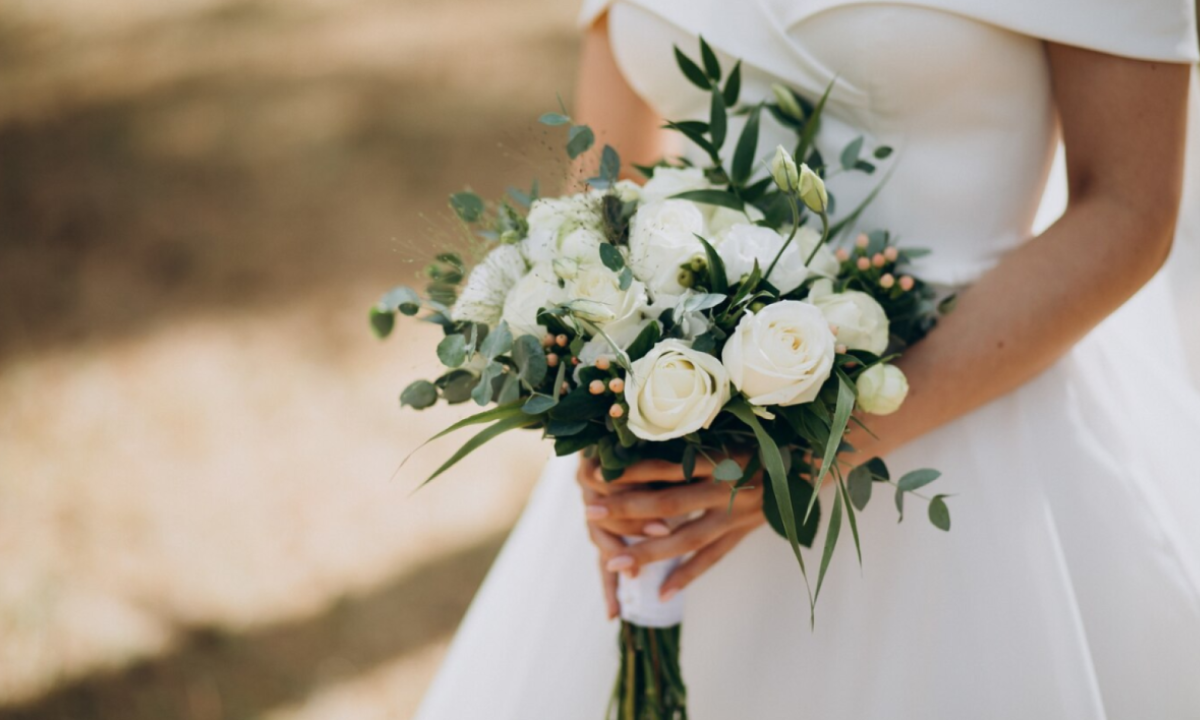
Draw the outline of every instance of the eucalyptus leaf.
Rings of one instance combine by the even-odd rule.
[[[934,496],[929,503],[928,514],[931,523],[936,527],[944,531],[949,531],[951,526],[951,522],[949,510],[944,500],[945,495],[940,494]]]
[[[743,468],[734,460],[730,458],[726,458],[717,464],[713,471],[713,475],[714,479],[724,482],[735,482],[740,480],[743,475]]]
[[[899,515],[898,522],[902,522],[903,518],[904,495],[904,491],[897,486],[894,499],[895,501],[895,505]]]
[[[544,113],[539,119],[539,123],[549,126],[558,126],[570,123],[570,118],[564,114],[558,113]]]
[[[840,159],[842,167],[847,170],[853,169],[856,165],[859,159],[864,140],[864,137],[860,135],[846,145],[841,154]]]
[[[546,412],[551,408],[558,404],[558,401],[552,397],[540,394],[533,394],[522,407],[522,412],[531,415],[539,415]]]
[[[460,219],[468,223],[473,223],[479,220],[484,210],[484,201],[476,194],[469,191],[463,191],[450,195],[450,201],[451,207]]]
[[[621,291],[625,291],[629,289],[634,278],[631,268],[625,267],[621,272],[619,276],[619,288]]]
[[[395,313],[374,307],[369,311],[369,321],[374,334],[381,339],[388,337],[393,329],[395,324]]]
[[[427,408],[435,404],[438,396],[436,388],[434,384],[425,380],[417,380],[409,385],[401,394],[400,399],[401,406],[409,406],[419,410]]]
[[[471,396],[478,405],[485,406],[491,401],[494,389],[493,384],[494,380],[502,373],[503,366],[494,362],[492,362],[485,366],[481,374],[478,382],[472,391]]]
[[[513,402],[519,398],[520,386],[518,374],[514,372],[510,372],[506,374],[497,399],[498,404],[507,404]]]
[[[471,399],[473,391],[477,384],[477,376],[468,370],[458,369],[450,372],[438,379],[436,384],[441,390],[443,398],[450,404],[458,404]]]
[[[675,316],[678,317],[686,313],[697,312],[713,308],[725,301],[728,296],[720,293],[691,293],[683,297],[675,309]]]
[[[609,243],[601,243],[599,247],[599,255],[601,260],[605,267],[614,272],[621,272],[625,267],[625,261],[621,253],[617,247]]]
[[[546,426],[546,433],[554,438],[576,436],[588,427],[589,423],[586,421],[564,421],[551,419]]]
[[[437,346],[437,356],[444,365],[451,368],[457,368],[465,363],[467,356],[467,345],[466,338],[460,334],[453,334],[445,337]]]
[[[385,293],[378,303],[378,307],[382,310],[398,311],[407,316],[414,316],[419,312],[421,303],[419,295],[412,289],[406,286],[398,286]]]
[[[606,144],[603,148],[601,155],[601,159],[599,171],[600,176],[610,184],[616,183],[619,174],[620,164],[619,154],[610,146]]]
[[[590,127],[582,125],[575,125],[571,127],[568,136],[568,142],[566,147],[568,154],[571,159],[575,159],[591,148],[594,144],[595,138],[594,134]]]
[[[879,146],[873,153],[875,158],[881,160],[885,159],[891,155],[893,151],[892,147],[886,146]]]
[[[873,486],[873,479],[869,468],[864,464],[856,467],[850,472],[847,478],[847,489],[851,504],[859,510],[864,510],[870,499]]]
[[[524,335],[519,337],[514,341],[512,349],[512,357],[524,382],[531,387],[535,387],[541,384],[545,378],[548,368],[545,352],[539,340],[531,335]]]
[[[916,490],[936,480],[942,474],[938,471],[933,469],[919,469],[910,472],[901,477],[896,486],[902,491],[909,492]]]
[[[513,344],[513,337],[506,322],[501,321],[495,330],[491,331],[482,342],[479,349],[480,353],[489,360],[493,360],[498,357],[509,352]]]

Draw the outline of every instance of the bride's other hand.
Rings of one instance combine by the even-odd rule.
[[[663,461],[643,461],[628,468],[619,480],[605,484],[595,463],[582,462],[578,480],[584,488],[590,529],[600,551],[606,589],[610,588],[610,612],[615,604],[615,572],[624,572],[636,577],[640,566],[660,560],[692,554],[690,558],[674,571],[661,586],[660,594],[665,600],[685,587],[728,553],[749,533],[763,523],[761,482],[741,489],[730,504],[730,485],[712,480],[712,464],[698,459],[694,473],[698,482],[663,488],[645,489],[649,483],[683,483],[683,471],[680,465]],[[696,516],[668,533],[628,533],[625,529],[692,515]],[[625,546],[621,534],[653,535],[637,545]]]

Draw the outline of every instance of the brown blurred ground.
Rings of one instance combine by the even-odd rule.
[[[421,258],[462,237],[445,210],[445,195],[468,183],[488,195],[537,176],[553,185],[559,139],[531,122],[571,88],[575,54],[574,4],[535,0],[173,0],[41,0],[0,4],[0,718],[262,720],[408,718],[463,611],[534,479],[529,457],[549,454],[535,437],[523,437],[410,498],[409,492],[455,441],[430,446],[392,480],[398,462],[434,429],[465,413],[466,407],[420,415],[398,409],[396,394],[413,376],[433,376],[429,329],[407,325],[393,341],[379,344],[366,331],[365,310],[381,291],[413,274]]]

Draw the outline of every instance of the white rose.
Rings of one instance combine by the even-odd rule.
[[[641,189],[641,198],[643,203],[651,203],[667,199],[684,192],[712,188],[712,184],[705,178],[703,171],[699,168],[692,167],[676,168],[662,166],[655,168],[653,176],[645,184]]]
[[[860,408],[868,413],[876,415],[886,415],[894,412],[901,406],[907,395],[909,387],[905,375],[898,367],[888,364],[878,364],[863,372],[857,379],[856,383],[858,396],[857,401]]]
[[[629,202],[638,201],[642,195],[642,187],[632,181],[626,180],[620,180],[612,186],[612,190],[622,202]],[[592,189],[586,192],[587,198],[598,200],[604,196],[609,194],[610,190]]]
[[[583,268],[565,288],[565,300],[579,316],[600,328],[622,349],[632,343],[647,322],[644,313],[648,304],[648,297],[644,284],[634,280],[626,290],[621,290],[619,276],[602,265],[597,264]]]
[[[596,230],[580,227],[560,237],[553,263],[554,271],[564,279],[571,279],[583,269],[587,267],[602,265],[599,253],[601,244],[605,242],[604,236]]]
[[[770,228],[742,223],[729,228],[717,250],[725,266],[728,281],[732,284],[740,282],[750,275],[756,262],[764,275],[785,244],[786,238]],[[798,288],[808,276],[798,234],[779,259],[769,277],[768,281],[784,295]]]
[[[695,204],[679,200],[664,200],[640,206],[633,218],[629,242],[629,266],[635,277],[645,282],[652,293],[678,295],[685,289],[679,280],[681,267],[690,264],[695,258],[705,258],[704,248],[695,236],[705,231],[705,218]]]
[[[812,227],[804,226],[799,229],[793,242],[799,245],[802,261],[808,259],[811,254],[813,259],[807,265],[809,274],[813,274],[831,278],[835,278],[840,270],[840,263],[829,247],[827,243],[821,243],[822,232]],[[813,255],[813,248],[817,248],[815,255]]]
[[[821,311],[811,303],[796,301],[781,301],[768,306],[758,313],[746,312],[723,349],[722,360],[735,386],[746,395],[750,403],[761,406],[772,405],[788,406],[813,401],[831,372],[835,354],[835,339]]]
[[[566,197],[539,199],[533,202],[527,216],[528,234],[520,243],[521,251],[530,265],[552,262],[556,256],[560,238],[580,227],[600,231],[602,224],[598,199],[581,194]]]
[[[548,265],[544,264],[533,267],[509,292],[503,308],[502,319],[507,322],[514,336],[527,335],[541,336],[547,331],[537,323],[537,314],[540,309],[559,304],[565,299],[565,293],[559,285],[559,280]]]
[[[744,213],[723,206],[706,206],[712,209],[708,215],[706,239],[715,246],[719,246],[727,233],[733,226],[741,224],[752,223],[762,219],[765,215],[759,209],[751,205],[747,205]]]
[[[649,441],[662,441],[683,436],[709,426],[730,398],[729,376],[724,366],[713,356],[693,350],[680,340],[663,340],[633,364],[625,383],[624,396],[629,405],[628,426],[635,436]]]
[[[823,279],[813,284],[808,300],[820,309],[828,322],[836,326],[837,341],[850,349],[864,350],[881,356],[887,349],[889,337],[889,321],[884,310],[876,300],[867,293],[851,290],[833,293],[831,280]]]
[[[478,322],[493,326],[499,322],[508,293],[525,274],[526,265],[519,250],[514,245],[501,245],[492,250],[471,272],[451,312],[451,318],[456,321]]]

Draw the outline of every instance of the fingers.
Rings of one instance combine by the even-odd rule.
[[[639,568],[650,563],[699,551],[726,533],[756,525],[755,515],[761,517],[761,513],[747,512],[731,514],[721,509],[711,510],[699,518],[680,527],[669,537],[652,539],[624,548],[622,552],[608,560],[605,565],[606,570],[617,572],[626,572],[635,577]]]
[[[596,521],[631,520],[645,520],[676,517],[711,508],[725,508],[729,505],[730,489],[727,485],[713,482],[700,482],[693,484],[657,490],[634,490],[606,497],[597,495],[586,500],[588,519]],[[735,506],[755,503],[752,490],[742,489],[735,500]]]
[[[734,548],[751,532],[756,528],[756,524],[732,530],[701,549],[671,573],[660,587],[660,597],[665,602],[713,566]]]
[[[685,481],[682,464],[661,460],[644,460],[633,464],[626,468],[621,477],[610,484],[637,484],[653,482],[680,482]],[[693,473],[693,477],[702,477],[710,475],[714,468],[713,464],[704,458],[697,458]],[[594,476],[603,481],[599,468],[594,471]]]
[[[600,568],[607,615],[609,619],[616,617],[619,612],[619,604],[617,598],[617,576],[615,572],[607,570],[605,566],[610,558],[623,552],[626,546],[620,538],[605,531],[589,523],[588,530],[592,541],[600,551]]]

